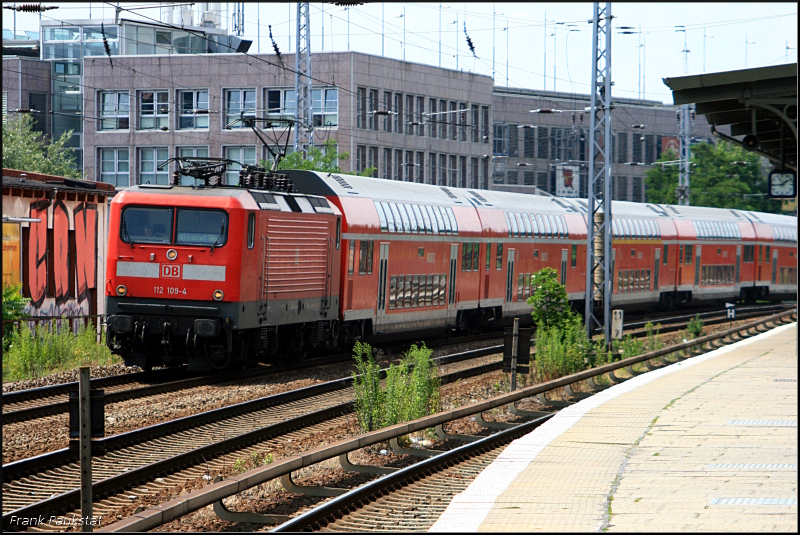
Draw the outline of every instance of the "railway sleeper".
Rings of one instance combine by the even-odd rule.
[[[356,472],[361,473],[382,475],[391,473],[396,471],[399,469],[392,467],[387,467],[367,465],[361,465],[350,462],[347,451],[344,453],[340,454],[338,459],[341,466],[345,472]]]
[[[482,413],[476,413],[475,416],[476,422],[483,427],[491,429],[508,429],[518,426],[515,424],[504,422],[500,422],[488,421],[484,420]]]
[[[350,489],[315,486],[298,485],[292,480],[291,473],[288,473],[281,476],[280,480],[282,485],[287,492],[317,497],[330,497],[339,496],[348,492]]]
[[[440,424],[435,427],[435,432],[441,440],[446,440],[450,439],[465,442],[472,442],[480,439],[484,437],[472,435],[466,435],[451,433],[444,431],[443,424]]]

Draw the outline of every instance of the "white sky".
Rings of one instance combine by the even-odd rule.
[[[592,50],[591,3],[460,3],[442,4],[440,23],[438,3],[370,3],[345,10],[332,4],[311,3],[312,52],[321,51],[324,19],[324,51],[348,50],[348,25],[350,50],[387,56],[402,59],[405,21],[406,60],[431,65],[440,65],[439,36],[441,30],[441,66],[455,69],[458,46],[458,68],[491,76],[494,43],[496,85],[506,85],[506,65],[508,57],[508,86],[541,89],[545,83],[544,64],[546,54],[546,89],[560,91],[587,94],[590,86]],[[755,67],[797,62],[797,3],[661,3],[642,2],[636,3],[612,3],[613,26],[612,43],[613,96],[633,98],[639,97],[640,35],[619,35],[621,26],[641,27],[645,97],[672,104],[672,94],[661,78],[684,75],[684,33],[676,32],[676,26],[685,25],[689,75],[704,72],[704,43],[705,47],[705,72],[741,69],[746,67]],[[262,52],[272,52],[267,25],[272,25],[273,35],[284,57],[294,52],[296,3],[245,3],[245,38],[253,41],[251,53]],[[114,18],[113,3],[60,3],[59,9],[45,12],[41,17],[59,20],[90,18],[104,18]],[[16,30],[38,30],[38,15],[16,13]],[[126,18],[139,18],[137,14],[159,20],[158,7],[121,15]],[[13,28],[13,12],[3,9],[3,28]],[[478,58],[468,51],[464,29],[464,21]],[[121,3],[121,7],[159,4],[155,3]],[[231,18],[223,13],[223,27],[230,26]],[[222,9],[232,9],[233,3],[222,3]],[[545,51],[545,12],[548,23]],[[497,13],[493,28],[493,11]]]

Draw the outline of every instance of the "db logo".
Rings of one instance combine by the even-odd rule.
[[[166,278],[180,278],[181,274],[180,273],[180,269],[181,271],[180,265],[168,264],[161,264],[161,277]]]

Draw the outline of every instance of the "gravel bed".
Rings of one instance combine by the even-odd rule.
[[[74,369],[69,371],[59,372],[39,378],[12,382],[4,382],[2,386],[2,392],[5,393],[17,391],[78,381],[78,370]],[[106,366],[95,366],[91,367],[91,378],[102,378],[111,376],[129,374],[143,371],[137,366],[126,366],[122,364],[117,364]]]

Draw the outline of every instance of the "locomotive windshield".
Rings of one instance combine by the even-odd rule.
[[[177,208],[177,220],[176,245],[187,245],[221,247],[226,243],[228,230],[228,215],[224,211],[214,210],[204,210]]]
[[[170,244],[172,240],[172,230],[173,208],[166,208],[128,206],[122,211],[121,218],[120,238],[127,243],[137,243]]]

